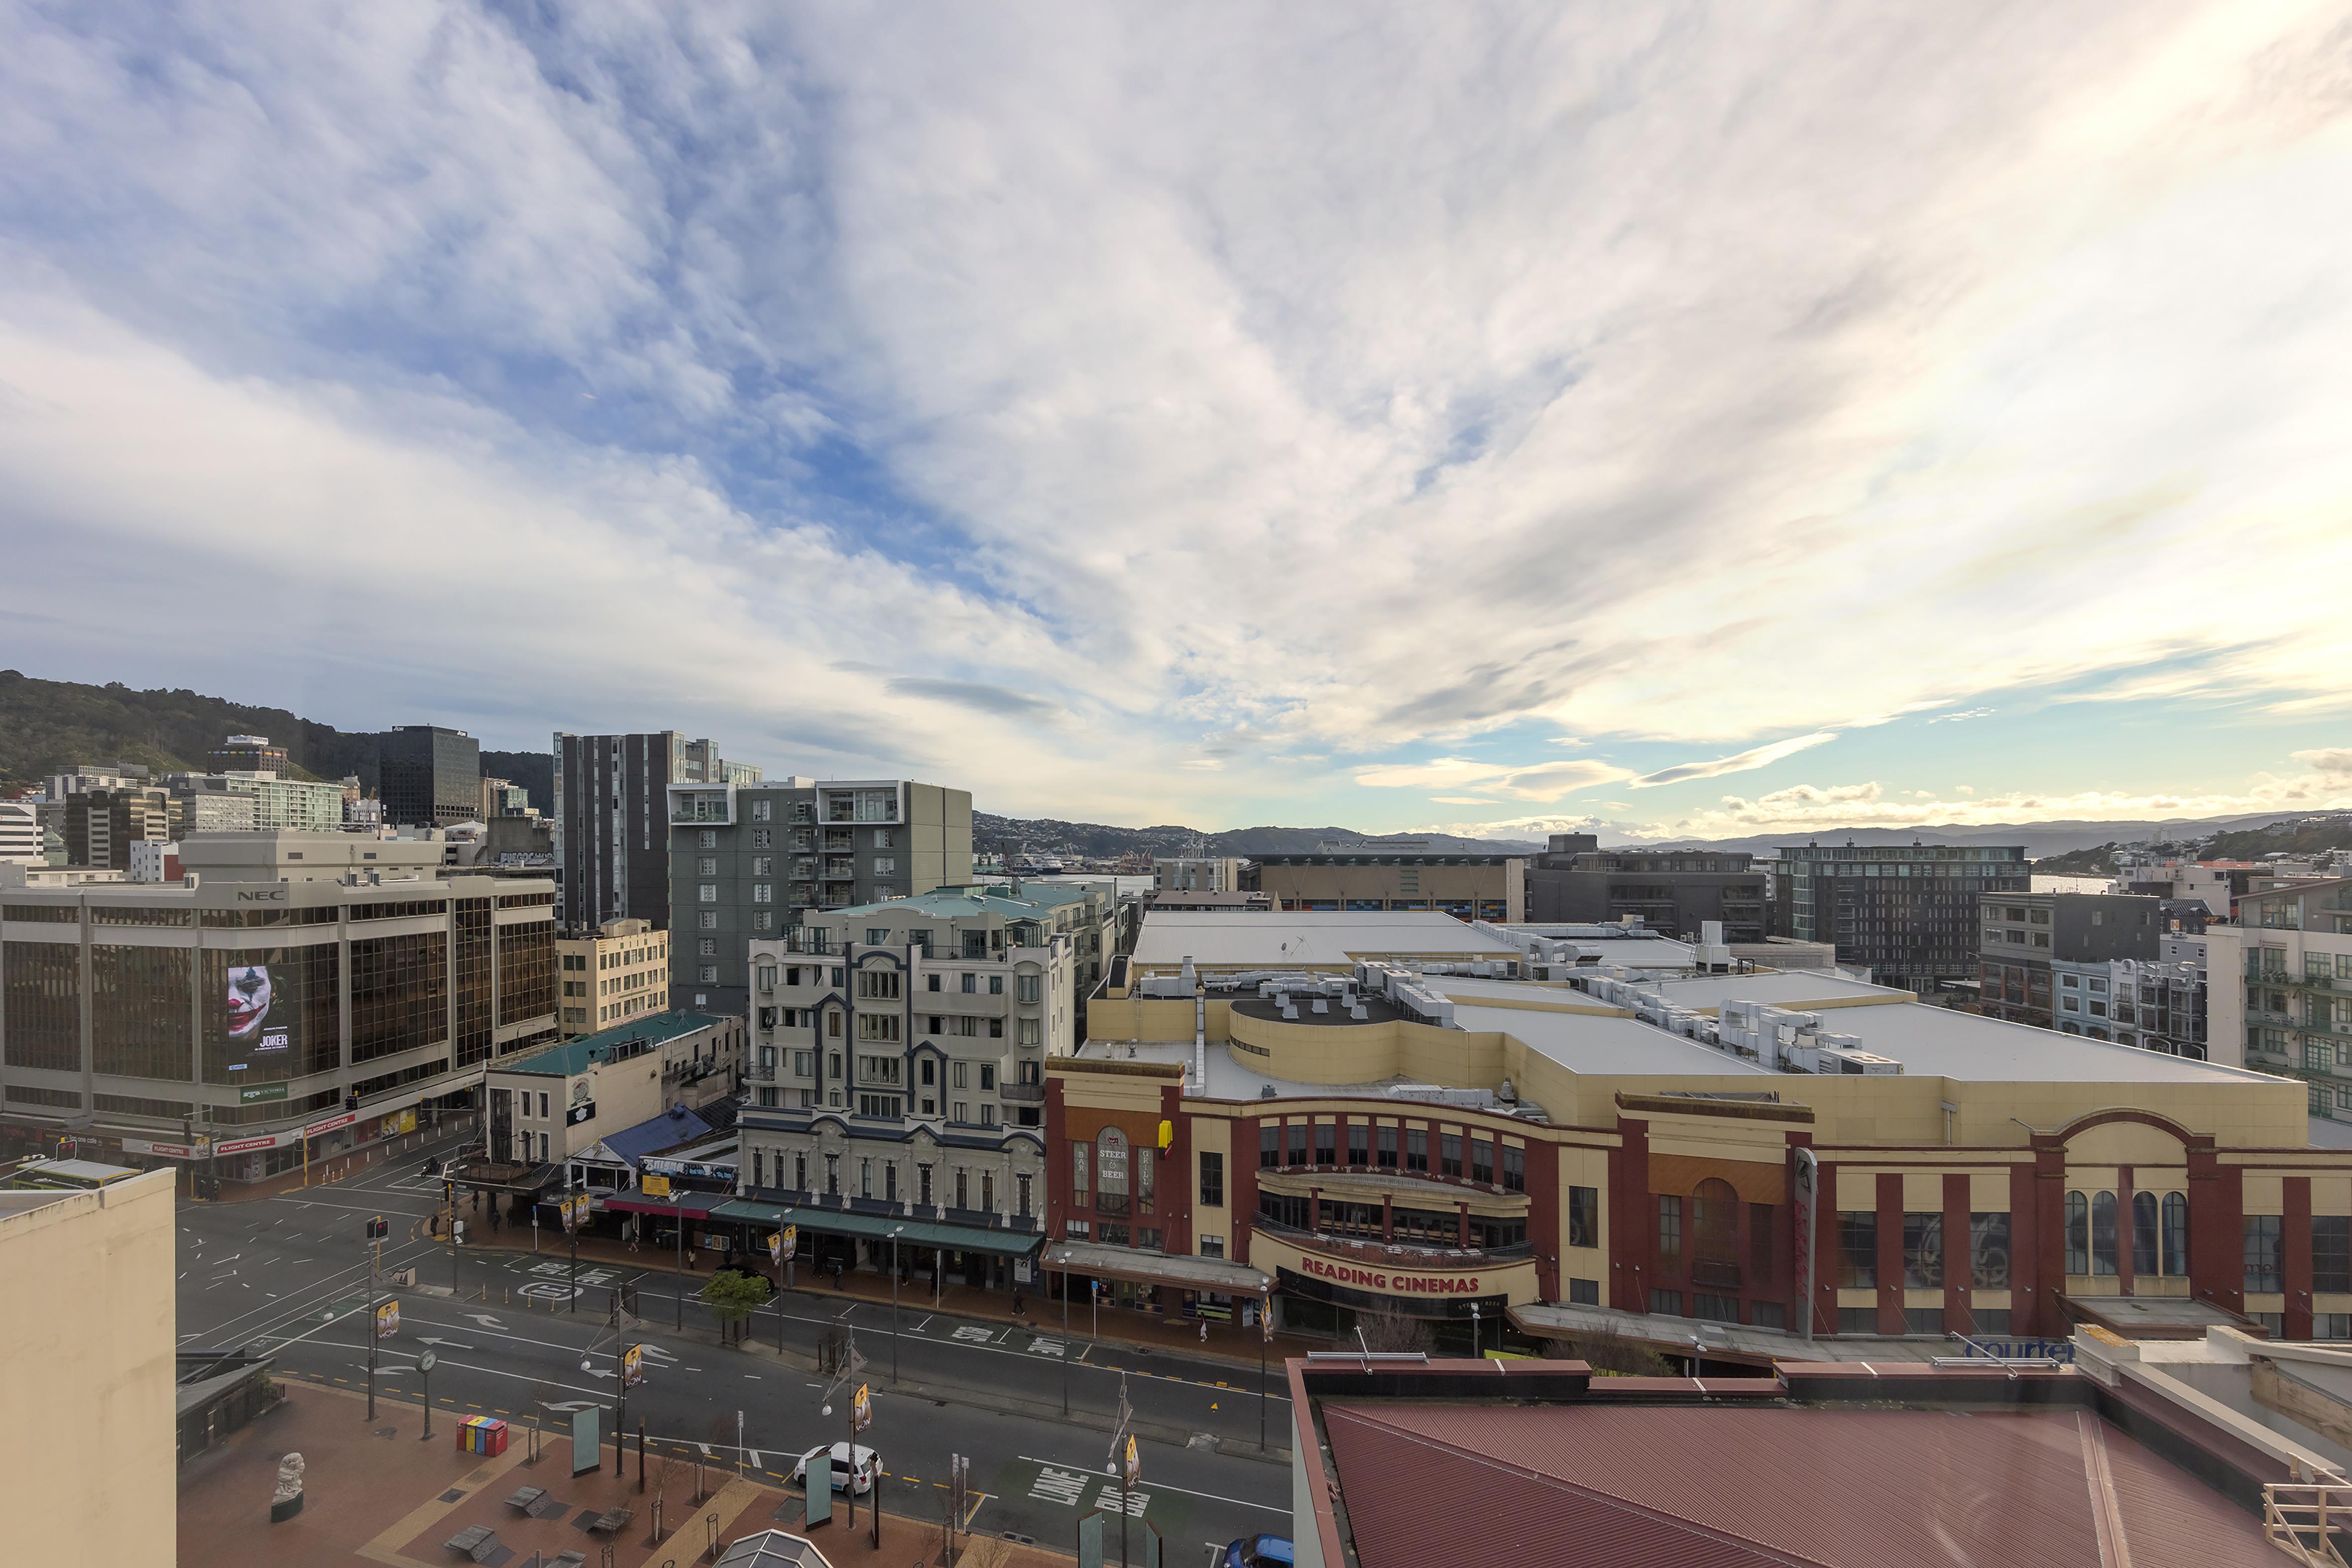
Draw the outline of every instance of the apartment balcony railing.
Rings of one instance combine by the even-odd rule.
[[[1046,1097],[1044,1084],[1029,1084],[1015,1082],[1005,1082],[1000,1088],[999,1094],[1002,1100],[1009,1104],[1042,1104]]]
[[[1742,1267],[1736,1261],[1718,1259],[1695,1259],[1691,1265],[1690,1279],[1693,1286],[1715,1290],[1737,1290],[1741,1287]]]

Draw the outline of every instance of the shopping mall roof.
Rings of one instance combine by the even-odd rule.
[[[1795,1010],[1876,1003],[1897,1003],[1914,999],[1914,994],[1819,970],[1698,975],[1652,982],[1670,1004],[1696,1012],[1715,1012],[1726,1001],[1751,1001]]]
[[[489,1065],[490,1072],[571,1077],[584,1071],[592,1065],[612,1061],[619,1048],[638,1042],[653,1047],[710,1026],[741,1022],[726,1016],[680,1009],[638,1016],[624,1024]]]
[[[1213,910],[1152,909],[1146,913],[1132,959],[1137,966],[1174,969],[1189,956],[1199,967],[1286,969],[1349,967],[1359,957],[1398,955],[1469,960],[1517,958],[1518,949],[1442,911]]]

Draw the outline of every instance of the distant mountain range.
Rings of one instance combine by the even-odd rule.
[[[1430,847],[1470,853],[1535,853],[1545,847],[1533,841],[1477,839],[1443,835],[1373,835],[1339,826],[1314,828],[1260,826],[1213,833],[1175,825],[1134,828],[1050,819],[1018,819],[974,811],[974,848],[985,851],[1011,846],[1034,858],[1108,859],[1137,852],[1165,858],[1196,855],[1214,858],[1312,852],[1327,841],[1377,847],[1382,841],[1424,843]]]

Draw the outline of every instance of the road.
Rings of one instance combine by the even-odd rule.
[[[678,1332],[674,1276],[583,1266],[577,1297],[553,1231],[541,1256],[452,1247],[422,1237],[423,1219],[438,1206],[439,1186],[405,1163],[259,1201],[181,1206],[177,1292],[181,1345],[219,1350],[254,1344],[271,1352],[281,1373],[366,1386],[370,1215],[388,1219],[383,1269],[417,1268],[422,1284],[457,1287],[457,1297],[402,1289],[399,1335],[378,1345],[377,1389],[414,1402],[424,1392],[415,1359],[429,1345],[438,1362],[428,1381],[436,1408],[563,1424],[572,1409],[618,1405],[616,1349],[628,1342],[646,1345],[646,1381],[627,1394],[626,1426],[687,1456],[782,1479],[806,1448],[847,1436],[841,1402],[824,1418],[825,1388],[804,1368],[827,1333],[852,1331],[873,1393],[875,1425],[859,1439],[883,1455],[885,1507],[929,1521],[940,1518],[950,1454],[971,1456],[971,1531],[1016,1533],[1069,1551],[1082,1514],[1119,1505],[1106,1474],[1110,1417],[1124,1388],[1134,1412],[1144,1479],[1127,1506],[1160,1532],[1171,1563],[1199,1561],[1203,1545],[1288,1524],[1289,1468],[1255,1457],[1261,1419],[1257,1370],[1087,1339],[1082,1313],[1066,1342],[1059,1331],[933,1313],[914,1299],[900,1309],[894,1337],[891,1309],[814,1291],[784,1292],[753,1317],[754,1352],[719,1347],[707,1332]],[[1276,1447],[1286,1446],[1288,1411],[1278,1366],[1269,1371],[1264,1417]],[[614,1287],[634,1286],[639,1323],[621,1336],[607,1326]],[[682,1306],[688,1329],[709,1322],[708,1310],[689,1299]],[[1064,1379],[1074,1420],[1061,1418]],[[792,1360],[771,1354],[780,1334]]]

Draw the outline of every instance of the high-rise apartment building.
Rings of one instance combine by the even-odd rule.
[[[908,781],[826,781],[790,777],[751,784],[676,784],[668,786],[672,921],[672,1005],[740,1014],[748,1005],[747,943],[791,930],[810,910],[842,910],[971,881],[971,810],[970,792]]]
[[[69,1123],[87,1141],[152,1157],[191,1158],[191,1132],[211,1131],[212,1174],[255,1181],[303,1162],[413,1129],[417,1103],[471,1087],[486,1062],[556,1038],[557,984],[552,883],[442,872],[443,843],[338,835],[223,834],[184,841],[180,853],[194,882],[7,888],[0,904],[0,1146],[26,1146]]]
[[[1778,848],[1779,931],[1801,941],[1832,942],[1841,964],[1867,968],[1874,981],[1926,994],[1948,982],[1979,977],[1979,899],[1986,892],[2027,892],[2031,868],[2022,846],[1822,846],[1817,843]]]
[[[2239,899],[2237,923],[2210,925],[2207,931],[2209,989],[2209,1050],[2211,1059],[2303,1079],[2308,1086],[2311,1113],[2352,1121],[2352,879],[2332,879],[2247,893]]]
[[[480,807],[479,742],[464,731],[428,725],[396,726],[380,738],[380,792],[387,822],[399,826],[444,826],[476,819]]]
[[[175,812],[175,837],[184,832],[236,830],[337,833],[344,823],[343,790],[340,783],[298,780],[266,772],[230,772],[209,774],[182,773],[163,775],[159,783],[172,793]],[[242,797],[246,803],[242,809],[219,803],[221,795]]]
[[[727,784],[758,781],[757,766],[725,763],[709,739],[689,740],[677,731],[593,735],[558,731],[552,736],[555,850],[562,873],[562,920],[567,931],[586,931],[615,920],[643,920],[657,931],[670,925],[668,789],[673,784]]]

